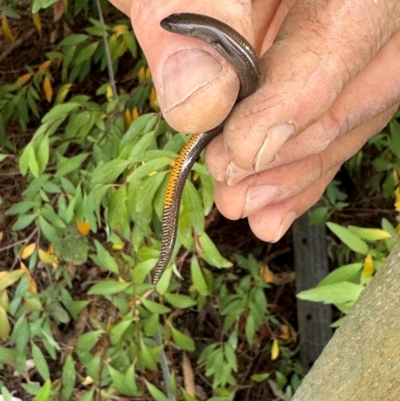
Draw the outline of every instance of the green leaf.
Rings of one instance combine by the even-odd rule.
[[[58,234],[55,228],[45,220],[42,216],[38,216],[36,220],[36,221],[42,232],[48,241],[52,243],[56,241],[58,238]]]
[[[148,113],[150,114],[145,114],[141,116],[132,123],[126,132],[121,140],[120,145],[122,147],[124,146],[134,138],[139,135],[148,133],[152,129],[156,123],[158,119],[157,114],[153,113]]]
[[[34,401],[48,401],[50,400],[51,386],[51,382],[50,380],[46,380],[43,386],[43,387],[40,388],[40,390],[37,395],[34,399]]]
[[[0,386],[1,394],[3,397],[2,401],[13,401],[20,400],[13,397],[6,387],[2,386],[2,382],[0,382]]]
[[[31,141],[23,150],[19,159],[19,167],[22,175],[26,175],[29,165],[29,160],[31,156],[32,158],[32,153],[34,156],[33,144]]]
[[[184,213],[187,213],[192,224],[193,228],[198,235],[202,235],[204,231],[205,221],[203,205],[202,205],[199,194],[191,181],[187,181],[184,190],[182,201],[182,208]]]
[[[350,225],[351,226],[348,226],[349,231],[350,231],[358,237],[367,241],[375,241],[387,239],[392,237],[390,233],[386,231],[381,229],[371,228],[366,228],[358,227]]]
[[[43,137],[35,141],[34,142],[35,153],[39,171],[41,174],[44,171],[47,165],[49,158],[49,136],[47,135],[43,135]]]
[[[132,324],[133,320],[134,319],[130,319],[128,320],[124,320],[113,326],[109,332],[109,336],[111,343],[111,344],[116,345],[121,341],[125,333]]]
[[[125,160],[115,159],[95,169],[92,174],[92,180],[91,182],[92,186],[107,184],[115,182],[119,175],[123,173],[127,168],[129,166],[129,162]]]
[[[69,115],[72,111],[82,106],[78,103],[69,102],[71,103],[67,103],[54,106],[42,119],[42,123],[45,123],[54,121],[61,118],[65,118],[65,116]]]
[[[97,42],[93,42],[90,44],[81,49],[80,53],[78,55],[75,60],[75,65],[78,65],[90,59],[98,48],[100,42],[98,40]]]
[[[191,260],[191,276],[193,285],[198,292],[203,296],[208,296],[209,294],[209,290],[201,268],[196,257],[193,256]]]
[[[124,41],[126,45],[130,51],[133,57],[136,58],[137,56],[137,46],[136,42],[135,37],[132,33],[133,32],[124,32],[123,37]]]
[[[167,321],[175,344],[179,349],[189,351],[194,351],[195,349],[195,344],[192,338],[186,335],[173,327],[173,325],[168,321]]]
[[[80,154],[68,159],[63,159],[58,168],[56,172],[55,177],[61,177],[66,175],[74,171],[76,171],[87,158],[89,155],[89,153],[82,153]]]
[[[149,259],[142,262],[139,262],[134,268],[132,272],[132,279],[133,281],[136,285],[143,284],[147,276],[152,270],[154,268],[155,264],[158,261],[155,259]]]
[[[12,230],[16,231],[21,230],[27,227],[34,221],[37,216],[38,215],[30,214],[28,215],[22,215],[18,217],[17,221],[13,224],[12,229]]]
[[[122,229],[125,225],[128,220],[129,222],[129,217],[127,205],[127,190],[126,186],[120,186],[117,190],[113,192],[109,199],[108,205],[107,218],[109,224],[112,229]]]
[[[330,230],[348,247],[355,252],[365,255],[368,253],[368,245],[364,241],[359,238],[348,229],[332,222],[328,222],[327,225]]]
[[[152,396],[155,401],[169,401],[169,399],[159,390],[152,384],[149,382],[147,381],[145,382],[148,390]]]
[[[343,283],[338,283],[326,285],[318,287],[308,290],[300,292],[297,296],[299,299],[306,300],[314,302],[322,302],[326,304],[339,304],[351,302],[355,302],[365,287],[360,285],[348,282],[341,282]]]
[[[94,330],[96,331],[91,331],[83,334],[79,336],[79,337],[76,344],[76,350],[80,351],[80,352],[84,351],[85,352],[90,352],[92,348],[96,345],[99,340],[100,336],[104,333],[102,330]]]
[[[12,215],[25,213],[30,210],[40,205],[37,202],[31,201],[26,200],[26,201],[19,202],[15,204],[10,208],[6,211],[6,215]]]
[[[229,343],[225,343],[224,346],[224,351],[225,357],[231,369],[236,372],[238,370],[237,361],[236,355],[234,350],[230,344]]]
[[[119,273],[119,267],[117,262],[111,255],[103,246],[99,241],[95,240],[96,251],[97,255],[95,255],[91,256],[91,259],[97,264],[102,267],[104,267],[110,271],[117,274]]]
[[[213,266],[220,268],[228,268],[232,266],[232,263],[230,262],[221,255],[216,247],[206,233],[203,233],[203,235],[199,236],[199,240],[201,247],[203,251],[200,256],[208,263]]]
[[[56,3],[57,0],[34,0],[32,4],[32,8],[31,10],[32,14],[36,13],[37,12],[42,8],[44,9],[49,7],[55,3]]]
[[[135,198],[136,200],[136,204],[135,206],[136,212],[140,213],[144,211],[147,207],[151,207],[154,196],[156,192],[160,186],[165,176],[163,173],[158,173],[154,175],[143,179],[140,184],[138,191]]]
[[[20,269],[16,270],[14,270],[6,273],[5,275],[1,277],[0,282],[0,292],[1,292],[15,283],[19,280],[25,275],[28,273],[24,270]]]
[[[3,306],[0,305],[0,339],[6,342],[9,338],[11,327],[8,318],[7,313]]]
[[[193,299],[185,295],[180,294],[166,293],[164,296],[165,300],[172,305],[180,309],[188,308],[193,306],[197,304],[197,302]]]
[[[62,374],[62,400],[67,401],[71,400],[72,395],[74,391],[76,377],[76,373],[73,359],[70,353],[69,354],[63,367]]]
[[[352,264],[344,265],[334,270],[320,282],[319,281],[318,287],[326,285],[338,283],[343,282],[353,282],[360,273],[363,267],[363,263],[354,263]]]
[[[154,301],[147,299],[144,298],[141,300],[144,306],[151,312],[157,314],[165,314],[170,312],[172,310],[171,309]]]
[[[93,401],[94,389],[93,389],[88,392],[87,392],[81,396],[80,395],[79,401]]]
[[[257,383],[261,383],[261,382],[266,380],[270,375],[269,373],[259,373],[251,376],[250,378]]]
[[[158,369],[157,363],[159,352],[160,352],[159,347],[155,347],[151,349],[149,347],[143,340],[141,337],[140,342],[140,352],[139,357],[141,361],[145,366],[146,367],[154,371]]]
[[[249,344],[252,344],[256,330],[256,327],[253,314],[249,314],[247,318],[245,329],[245,332],[247,340]]]
[[[160,157],[156,159],[152,160],[145,163],[140,166],[132,173],[127,177],[127,182],[132,182],[136,180],[140,180],[144,178],[152,175],[165,167],[170,165],[171,159],[168,157]]]
[[[135,378],[135,366],[133,363],[126,372],[125,374],[115,369],[110,365],[108,365],[108,369],[112,380],[112,385],[120,392],[125,395],[132,396],[132,397],[140,395],[140,392],[137,385]]]
[[[48,365],[46,360],[42,352],[38,346],[33,342],[31,344],[32,353],[33,361],[34,359],[36,369],[44,380],[49,380],[50,378],[50,374]]]
[[[98,283],[92,286],[88,292],[89,295],[99,294],[102,295],[110,295],[117,294],[123,292],[125,292],[131,285],[131,283],[129,283],[119,282],[114,280],[108,279],[110,280],[105,280]]]
[[[58,44],[61,46],[75,46],[83,42],[88,39],[88,35],[82,34],[73,34],[69,35],[65,38]]]
[[[3,347],[0,346],[0,364],[7,363],[13,364],[14,366],[14,363],[13,363],[18,355],[18,351],[15,349],[11,349]]]

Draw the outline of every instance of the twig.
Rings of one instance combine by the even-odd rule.
[[[166,357],[160,329],[158,325],[157,333],[154,335],[155,343],[159,346],[160,350],[159,355],[159,360],[161,367],[162,374],[165,385],[165,389],[169,400],[176,401],[176,397],[169,389],[168,385],[170,381],[171,376],[168,367],[167,357]],[[149,295],[149,299],[154,300],[154,290]],[[152,278],[147,274],[146,280],[150,283]]]
[[[25,32],[22,36],[4,48],[3,52],[0,55],[0,63],[2,63],[12,51],[21,46],[25,41],[26,40],[34,34],[34,30],[30,30]]]
[[[39,228],[37,226],[30,235],[26,238],[0,248],[0,252],[7,250],[14,247],[15,246],[20,244],[29,242],[37,233],[39,230]]]
[[[106,57],[107,61],[107,66],[110,84],[112,91],[113,98],[116,99],[117,97],[117,93],[114,74],[112,63],[111,56],[107,39],[107,34],[106,32],[104,20],[101,8],[100,1],[96,0],[96,4],[98,11],[99,14],[99,18],[101,25],[103,39],[105,50]]]

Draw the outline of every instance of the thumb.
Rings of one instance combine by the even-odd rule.
[[[179,12],[190,12],[209,15],[226,23],[238,31],[252,43],[253,30],[251,16],[251,1],[244,5],[242,0],[224,0],[217,3],[207,0],[196,6],[192,3],[187,4],[177,0],[166,2],[162,5],[158,0],[143,2],[133,2],[130,11],[130,15],[137,38],[146,56],[152,75],[160,106],[166,119],[171,126],[178,130],[189,132],[197,132],[210,130],[221,123],[226,117],[235,103],[239,88],[239,79],[233,67],[216,51],[208,44],[197,39],[191,38],[168,32],[161,28],[160,21],[171,14]]]

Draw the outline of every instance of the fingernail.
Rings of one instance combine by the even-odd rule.
[[[168,112],[171,109],[184,101],[194,93],[214,80],[222,71],[222,65],[211,54],[199,49],[191,49],[177,52],[170,56],[165,63],[162,74],[162,101],[164,112]]]
[[[263,169],[267,164],[274,160],[275,155],[279,149],[285,142],[294,132],[295,128],[293,124],[289,123],[284,123],[284,124],[270,128],[263,143],[257,153],[253,162],[253,164],[255,171],[259,171]]]
[[[281,195],[282,191],[278,188],[274,186],[266,185],[262,185],[258,186],[250,186],[248,189],[243,210],[242,217],[243,218],[255,212],[264,206],[270,203]]]
[[[253,172],[255,171],[250,171],[244,170],[235,165],[231,160],[231,163],[230,161],[226,170],[225,180],[226,182],[229,186],[233,186],[245,178],[255,173]]]
[[[277,233],[273,240],[270,242],[274,243],[279,241],[283,236],[297,217],[297,213],[293,212],[289,212],[291,213],[286,214],[282,220],[281,224]]]

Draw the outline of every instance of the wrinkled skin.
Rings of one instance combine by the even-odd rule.
[[[166,32],[158,25],[161,19],[175,12],[191,12],[209,15],[230,25],[248,39],[262,57],[264,77],[262,85],[256,93],[235,106],[225,125],[223,134],[214,139],[205,152],[207,165],[216,182],[215,199],[220,212],[232,220],[247,216],[253,233],[263,240],[274,242],[280,239],[294,221],[317,201],[342,164],[362,147],[367,140],[386,125],[400,103],[400,6],[398,1],[382,0],[345,0],[339,1],[317,0],[205,0],[201,1],[171,0],[164,2],[153,0],[112,0],[113,4],[131,18],[135,32],[149,63],[162,110],[166,119],[175,129],[186,132],[201,132],[213,128],[226,118],[234,105],[239,86],[238,77],[230,65],[208,45],[198,40]]]

